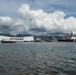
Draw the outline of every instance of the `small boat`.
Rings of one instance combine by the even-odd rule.
[[[1,43],[15,43],[15,41],[1,41]]]
[[[1,43],[15,43],[17,41],[3,41],[2,39]]]

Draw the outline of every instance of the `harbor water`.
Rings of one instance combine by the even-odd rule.
[[[20,43],[0,43],[0,75],[76,75],[76,43],[74,42],[24,42],[24,43],[22,42]]]

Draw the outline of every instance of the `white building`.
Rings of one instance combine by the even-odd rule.
[[[29,42],[34,41],[34,37],[32,36],[20,37],[12,37],[4,36],[0,36],[0,41],[22,41]]]

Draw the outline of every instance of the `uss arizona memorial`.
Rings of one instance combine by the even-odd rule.
[[[0,36],[0,42],[3,41],[9,41],[7,42],[11,41],[15,41],[16,42],[21,41],[26,42],[30,42],[34,41],[34,37],[32,36],[20,37],[14,37],[4,36]]]

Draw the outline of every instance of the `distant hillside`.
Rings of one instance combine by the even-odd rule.
[[[22,37],[26,36],[30,36],[32,35],[26,34],[20,34],[16,35],[6,34],[0,34],[0,35],[5,36],[11,36]]]
[[[15,36],[20,37],[29,36],[33,36],[29,34],[19,34]]]
[[[40,37],[45,39],[49,37],[49,36],[53,36],[57,38],[61,38],[66,36],[70,36],[71,35],[67,33],[63,33],[58,32],[54,33],[50,33],[49,35],[45,35],[41,36],[42,35],[38,35],[34,36],[36,35],[24,34],[19,34],[14,36],[20,37],[29,36]],[[7,36],[13,36],[15,35],[7,34],[0,34],[0,35]],[[75,34],[74,36],[76,36]]]
[[[0,35],[5,36],[12,36],[14,35],[8,34],[0,34]]]

